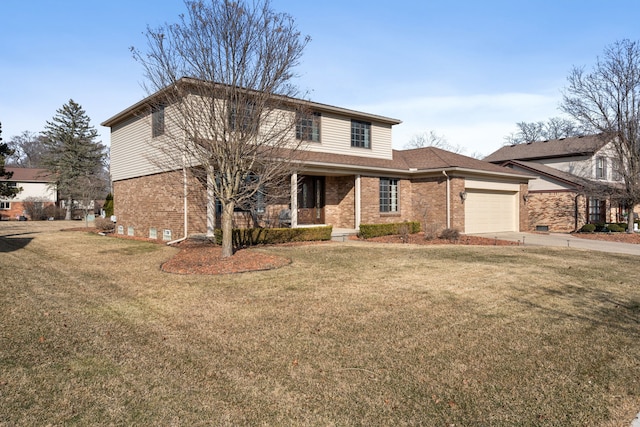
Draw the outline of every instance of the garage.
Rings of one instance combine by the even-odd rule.
[[[517,192],[513,191],[500,191],[484,189],[478,189],[466,188],[465,211],[465,233],[469,234],[474,233],[482,233],[512,231],[518,231],[518,215]]]

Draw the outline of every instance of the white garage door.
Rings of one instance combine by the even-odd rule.
[[[474,189],[468,189],[465,203],[465,234],[509,231],[518,231],[518,223],[517,200],[515,192],[486,191]]]

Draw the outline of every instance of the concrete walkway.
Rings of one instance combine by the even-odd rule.
[[[501,232],[497,233],[490,233],[472,234],[478,236],[513,241],[518,241],[526,246],[545,246],[566,247],[614,253],[634,255],[640,255],[640,245],[634,244],[613,242],[587,239],[583,239],[569,234],[557,233],[528,233]]]

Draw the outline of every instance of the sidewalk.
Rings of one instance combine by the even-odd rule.
[[[623,254],[636,255],[640,256],[640,245],[625,243],[614,242],[586,239],[576,237],[570,234],[556,233],[527,233],[505,232],[499,232],[497,233],[490,233],[472,234],[478,236],[513,241],[518,241],[526,246],[543,246],[566,247],[577,249],[581,249]]]

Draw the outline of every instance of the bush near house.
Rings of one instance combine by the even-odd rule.
[[[409,226],[409,234],[419,233],[420,229],[420,223],[416,221],[384,224],[361,224],[359,230],[359,236],[365,239],[389,235],[401,234],[403,228]]]
[[[113,222],[108,218],[96,217],[94,221],[94,226],[99,230],[105,232],[110,232],[114,231],[115,227],[115,223]]]
[[[612,232],[625,232],[627,229],[627,223],[609,223],[611,224],[599,223],[593,224],[586,224],[578,231],[585,232],[589,233],[594,232],[605,232],[603,233]]]
[[[596,229],[596,225],[592,224],[586,224],[581,227],[580,232],[590,233],[595,231]]]
[[[293,242],[331,240],[332,226],[323,226],[321,227],[295,228],[262,228],[240,229],[233,229],[233,243],[234,247],[240,247],[264,244],[273,244]],[[216,244],[221,244],[222,240],[222,231],[216,228],[215,233]]]

